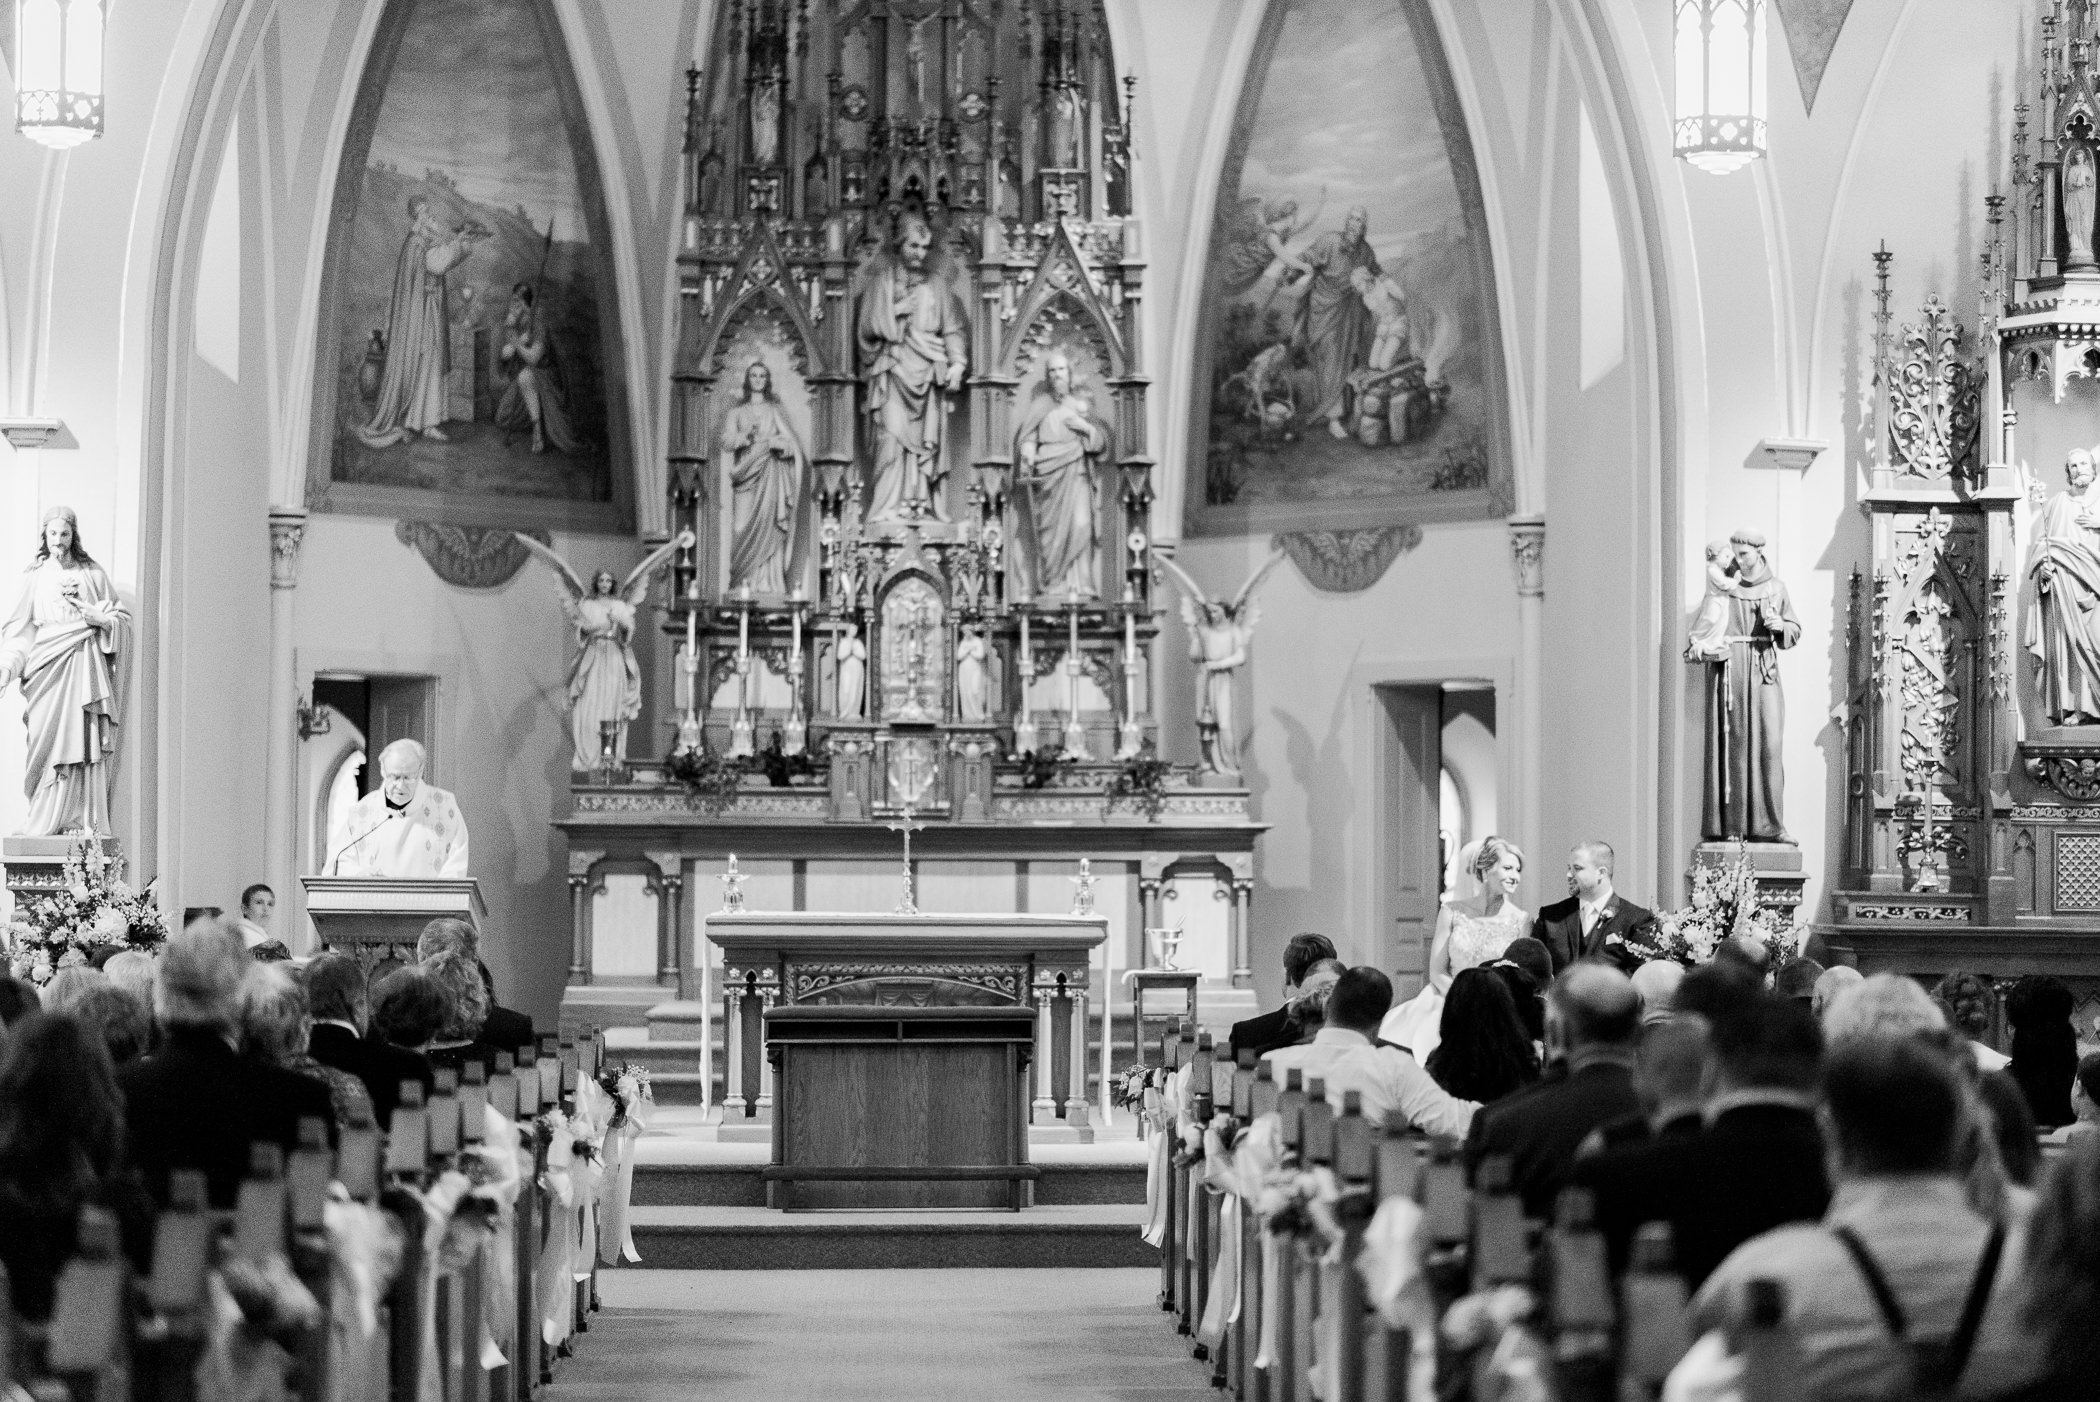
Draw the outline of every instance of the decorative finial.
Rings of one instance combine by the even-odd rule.
[[[1094,915],[1094,889],[1099,880],[1092,874],[1090,859],[1082,857],[1079,863],[1079,873],[1071,880],[1076,889],[1071,914],[1077,916]]]
[[[728,857],[726,873],[720,878],[724,889],[721,913],[742,913],[745,909],[745,897],[742,889],[747,877],[740,872],[737,857],[733,853]]]

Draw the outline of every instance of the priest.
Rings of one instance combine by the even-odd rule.
[[[404,738],[390,743],[379,756],[381,787],[357,801],[334,841],[328,871],[334,875],[398,878],[465,878],[468,874],[468,833],[453,794],[422,782],[427,753],[419,742]]]

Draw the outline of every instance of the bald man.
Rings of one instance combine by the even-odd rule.
[[[1512,1159],[1514,1184],[1530,1217],[1550,1221],[1554,1202],[1585,1140],[1598,1129],[1642,1110],[1634,1076],[1642,1003],[1627,976],[1603,962],[1583,961],[1570,966],[1553,984],[1547,995],[1546,1036],[1549,1056],[1565,1059],[1566,1074],[1534,1085],[1483,1108],[1475,1117],[1465,1151],[1469,1178],[1486,1157],[1500,1155]]]

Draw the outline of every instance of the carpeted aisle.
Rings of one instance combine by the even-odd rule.
[[[1029,1402],[1033,1399],[1163,1402],[1212,1397],[1207,1370],[1156,1304],[1157,1269],[996,1270],[691,1271],[617,1270],[600,1273],[602,1308],[559,1371],[546,1402],[679,1402],[718,1398],[749,1402],[822,1399],[826,1402]]]

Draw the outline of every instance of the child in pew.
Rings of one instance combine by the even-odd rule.
[[[141,1270],[150,1259],[153,1204],[136,1178],[121,1162],[124,1139],[123,1102],[101,1037],[64,1014],[38,1014],[13,1024],[0,1054],[0,1225],[0,1265],[5,1265],[16,1315],[31,1321],[50,1317],[55,1276],[74,1249],[80,1209],[90,1203],[111,1209],[118,1218],[123,1249]]]

